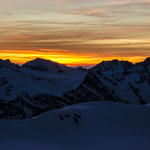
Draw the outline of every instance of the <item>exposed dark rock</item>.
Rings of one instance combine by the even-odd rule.
[[[65,117],[70,118],[70,115],[69,114],[65,114],[64,113]]]
[[[79,124],[78,118],[76,117],[74,117],[74,119],[75,123]]]
[[[59,118],[62,120],[64,120],[64,119],[61,114],[59,114]]]
[[[74,114],[74,116],[81,119],[82,117],[80,115],[76,114]]]
[[[59,69],[58,72],[59,73],[64,73],[64,71]]]

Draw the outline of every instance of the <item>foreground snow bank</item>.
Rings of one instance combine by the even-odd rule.
[[[150,150],[149,142],[150,144],[150,106],[127,105],[127,104],[108,102],[94,102],[92,103],[86,103],[75,105],[59,110],[46,113],[38,117],[31,120],[16,121],[12,121],[0,120],[0,146],[2,150],[112,150]]]

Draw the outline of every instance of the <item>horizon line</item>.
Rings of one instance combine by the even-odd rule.
[[[41,59],[51,61],[55,63],[63,64],[69,67],[76,68],[77,67],[92,68],[92,67],[97,65],[103,62],[110,61],[118,60],[119,61],[125,61],[129,62],[133,64],[140,63],[144,61],[148,58],[150,58],[150,56],[146,56],[148,57],[143,57],[143,60],[135,62],[130,61],[126,59],[118,59],[118,57],[115,58],[115,57],[112,59],[102,60],[97,63],[93,64],[70,64],[72,63],[69,64],[61,63],[57,61],[53,61],[53,60],[40,57],[38,57],[31,59],[28,61],[22,63],[18,63],[13,61],[10,59],[6,59],[0,58],[0,59],[4,61],[9,60],[10,62],[20,66],[22,66],[28,62],[33,61],[37,59]]]

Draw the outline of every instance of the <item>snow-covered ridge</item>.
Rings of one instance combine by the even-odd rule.
[[[0,60],[0,89],[1,93],[0,95],[0,99],[9,100],[11,100],[17,96],[21,95],[21,93],[27,93],[31,96],[34,96],[41,93],[46,94],[50,94],[58,96],[61,96],[64,92],[69,90],[71,89],[75,89],[82,81],[87,71],[79,69],[73,68],[68,67],[62,64],[56,63],[49,60],[46,60],[38,58],[34,60],[26,63],[22,66],[19,66],[12,63],[8,60],[4,61],[5,60]],[[9,88],[10,86],[14,88]],[[7,90],[8,88],[11,90]]]
[[[48,71],[52,71],[50,72],[56,71],[57,67],[58,68],[58,72],[59,72],[59,68],[61,73],[61,68],[63,73],[65,69],[70,68],[65,65],[61,64],[59,64],[59,63],[48,60],[44,60],[44,59],[37,58],[37,59],[30,61],[24,64],[23,67],[28,67],[35,70]]]
[[[12,150],[12,148],[16,150],[80,150],[121,150],[149,150],[150,134],[150,106],[130,105],[125,104],[121,103],[107,102],[93,102],[91,103],[87,103],[79,104],[67,107],[59,110],[51,111],[43,114],[38,117],[28,120],[14,121],[4,120],[0,120],[0,134],[1,132],[0,140],[1,150]]]
[[[0,63],[0,103],[1,110],[0,117],[12,118],[21,119],[35,116],[41,113],[49,110],[58,109],[66,106],[71,105],[78,103],[94,101],[114,101],[132,104],[145,104],[150,103],[150,58],[147,58],[144,62],[133,64],[127,61],[120,61],[116,60],[110,61],[106,61],[99,64],[88,70],[81,68],[71,68],[61,64],[47,60],[38,58],[34,60],[29,62],[28,62],[22,66],[18,66],[13,64],[9,61],[5,61],[1,60]]]
[[[46,60],[38,58],[36,59],[26,63],[22,66],[19,66],[10,62],[10,60],[0,60],[0,108],[2,112],[0,116],[5,116],[5,112],[7,115],[7,111],[9,111],[13,110],[12,115],[17,114],[16,112],[21,113],[19,114],[18,113],[18,118],[25,118],[27,112],[28,116],[32,116],[29,114],[34,112],[39,114],[39,113],[49,109],[56,108],[60,108],[57,106],[57,102],[51,102],[53,101],[49,99],[53,96],[49,95],[60,96],[65,92],[72,89],[76,89],[80,83],[82,83],[83,80],[87,72],[85,69],[73,68],[68,67],[65,65],[50,61],[51,60]],[[10,114],[7,116],[11,116]],[[20,117],[20,115],[21,114],[22,117]],[[36,97],[36,102],[35,100]],[[40,100],[37,99],[39,98]]]
[[[5,68],[10,69],[15,71],[19,71],[19,66],[17,64],[11,63],[11,61],[9,59],[5,60],[0,59],[0,69]]]
[[[100,101],[98,100],[104,101],[106,100],[122,102],[126,103],[141,104],[145,104],[150,102],[150,91],[149,93],[150,85],[150,58],[147,58],[144,62],[133,64],[127,61],[120,61],[116,60],[110,61],[105,61],[91,68],[85,77],[82,83],[83,84],[80,84],[76,90],[74,90],[67,92],[63,95],[63,98],[69,101],[71,98],[74,103],[88,101]]]

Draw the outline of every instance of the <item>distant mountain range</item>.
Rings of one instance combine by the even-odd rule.
[[[81,67],[79,68],[71,68],[61,64],[47,60],[38,58],[34,60],[29,62],[28,62],[22,66],[19,66],[10,62],[9,60],[0,60],[0,118],[11,119],[21,119],[30,118],[38,115],[45,111],[57,109],[70,105],[78,103],[96,101],[111,101],[127,103],[132,104],[138,104],[142,105],[145,104],[150,103],[150,58],[148,58],[144,61],[140,63],[133,64],[127,61],[120,61],[116,60],[110,61],[104,61],[101,63],[88,70]]]

